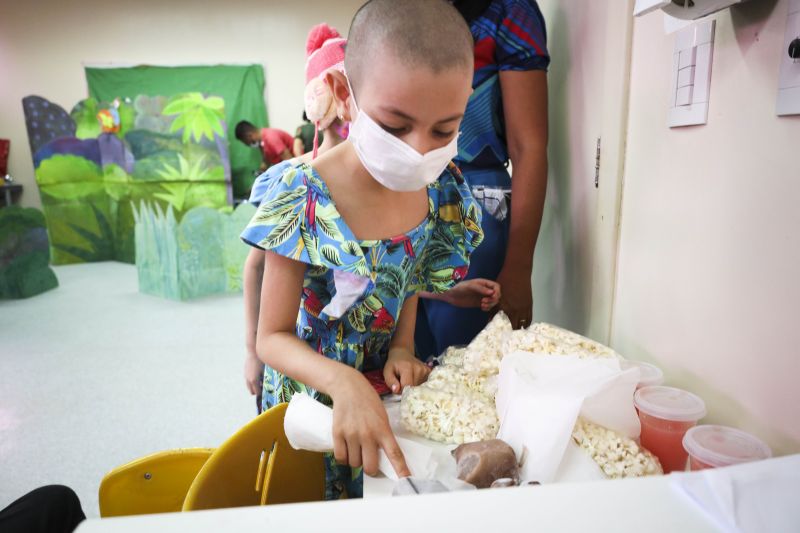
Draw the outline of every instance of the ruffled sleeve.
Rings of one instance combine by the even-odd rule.
[[[288,258],[316,267],[336,269],[363,276],[371,275],[363,251],[341,218],[324,187],[308,166],[301,165],[287,169],[268,189],[256,213],[241,235],[244,242],[262,250],[268,250]]]
[[[268,190],[283,174],[287,170],[292,167],[291,160],[287,160],[270,167],[256,178],[252,186],[249,202],[258,207],[265,196]]]
[[[502,18],[497,25],[496,44],[496,59],[500,70],[526,71],[533,70],[547,70],[550,62],[550,57],[547,48],[547,39],[545,21],[537,3],[533,0],[504,0]]]
[[[432,233],[418,262],[408,288],[408,295],[422,291],[441,293],[450,289],[467,275],[471,254],[483,240],[483,232],[481,228],[481,210],[460,172],[452,163],[438,180],[438,206]]]

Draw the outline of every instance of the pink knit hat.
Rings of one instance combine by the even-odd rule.
[[[321,23],[311,29],[308,36],[306,46],[307,59],[306,64],[306,83],[325,74],[330,69],[343,71],[346,39],[342,38],[339,32],[325,23]]]
[[[332,91],[324,79],[325,74],[333,69],[343,72],[346,40],[334,29],[325,23],[321,23],[310,30],[307,40],[306,49],[307,54],[306,69],[306,85],[304,93],[304,105],[306,114],[309,120],[315,124],[315,131],[313,153],[315,159],[318,151],[318,132],[327,128],[336,118],[336,109]]]

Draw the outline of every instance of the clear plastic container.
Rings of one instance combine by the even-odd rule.
[[[689,455],[690,470],[695,471],[704,469],[721,467],[769,458],[773,455],[769,446],[754,436],[741,430],[724,426],[712,425],[699,425],[687,431],[683,439],[683,447]]]
[[[663,384],[664,378],[663,371],[655,365],[639,361],[626,360],[621,362],[621,368],[624,370],[634,367],[638,367],[640,370],[640,379],[636,389],[647,386],[655,386]]]
[[[634,396],[634,403],[638,411],[641,424],[640,442],[642,446],[658,457],[665,473],[685,470],[688,454],[683,447],[683,439],[687,431],[706,415],[706,408],[702,399],[691,393],[674,387],[656,386],[646,386],[637,390]]]

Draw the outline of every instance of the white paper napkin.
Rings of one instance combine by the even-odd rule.
[[[329,452],[333,450],[333,439],[332,435],[333,419],[333,410],[303,393],[298,393],[293,396],[288,406],[284,421],[284,430],[288,440],[293,448],[319,452]],[[410,471],[413,476],[421,478],[431,478],[436,471],[437,467],[430,448],[406,439],[396,437],[399,446],[402,451]],[[378,468],[386,477],[395,480],[399,479],[386,454],[380,449]]]
[[[554,480],[571,438],[571,434],[579,414],[594,423],[631,437],[637,437],[640,431],[639,422],[632,401],[634,391],[639,379],[639,368],[622,371],[616,359],[582,359],[576,356],[533,355],[526,352],[515,352],[505,356],[501,364],[496,401],[500,425],[498,437],[511,445],[522,461],[520,476],[523,481],[549,482]]]
[[[797,496],[800,483],[800,454],[717,469],[708,469],[700,472],[672,474],[674,488],[686,495],[724,531],[732,533],[794,533],[800,530],[800,508]]]

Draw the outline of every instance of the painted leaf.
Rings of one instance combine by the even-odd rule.
[[[307,190],[306,186],[301,186],[294,189],[281,192],[273,199],[266,203],[262,203],[259,209],[260,212],[265,213],[276,210],[287,205],[292,204],[306,195]],[[292,205],[293,208],[297,206]]]
[[[297,170],[294,168],[290,168],[285,171],[281,177],[282,181],[287,187],[291,187],[297,175]]]
[[[299,214],[296,214],[282,223],[274,227],[267,237],[261,243],[265,249],[274,249],[287,241],[292,236],[299,226],[300,222],[300,218]]]
[[[343,264],[339,253],[338,249],[333,246],[328,244],[323,244],[319,249],[319,251],[324,258],[329,262],[337,266],[341,266]]]
[[[389,263],[383,263],[378,266],[378,280],[376,285],[382,294],[386,294],[394,298],[400,298],[404,292],[406,277],[404,271],[397,266]]]
[[[368,266],[364,257],[361,257],[358,261],[353,264],[351,269],[355,274],[367,277],[371,275],[371,272]]]
[[[302,231],[301,234],[304,245],[309,258],[310,262],[315,265],[319,265],[321,262],[318,246],[318,238],[312,235],[306,231]]]
[[[353,256],[359,256],[363,255],[360,246],[355,241],[347,240],[343,242],[341,247],[343,251]]]
[[[348,316],[348,320],[353,328],[357,331],[361,333],[366,332],[365,317],[361,306],[358,306],[351,311]]]
[[[317,224],[324,234],[325,234],[332,239],[338,241],[343,241],[344,237],[340,231],[335,223],[330,219],[320,215],[318,210],[316,214],[317,215],[316,220]]]

